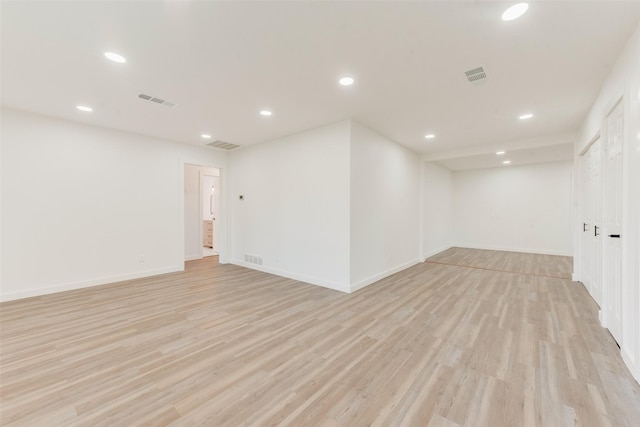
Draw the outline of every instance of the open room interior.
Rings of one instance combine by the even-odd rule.
[[[73,2],[1,2],[0,250],[0,425],[143,425],[569,425],[633,425],[640,415],[640,7],[638,1],[458,2]]]

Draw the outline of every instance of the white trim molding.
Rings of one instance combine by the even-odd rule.
[[[415,259],[408,262],[392,268],[355,283],[351,284],[350,289],[350,293],[354,292],[365,287],[385,278],[389,276],[413,266],[421,262],[419,259]]]
[[[348,284],[343,284],[315,277],[300,274],[263,265],[255,264],[236,259],[231,259],[230,263],[234,265],[275,275],[303,282],[314,285],[320,286],[334,290],[340,291],[346,293],[350,293],[349,286]]]
[[[21,299],[80,289],[111,284],[124,281],[142,278],[168,273],[184,271],[184,267],[181,265],[172,267],[149,270],[128,274],[105,277],[83,281],[61,284],[45,287],[30,286],[30,290],[9,293],[0,295],[0,302],[4,302]]]
[[[453,246],[456,247],[474,249],[490,250],[499,251],[516,252],[548,255],[565,256],[571,257],[574,255],[572,253],[550,250],[542,250],[523,248],[502,247],[498,246],[472,245],[462,244],[458,244]]]
[[[444,247],[439,249],[433,250],[425,254],[423,254],[421,261],[422,262],[424,262],[429,258],[454,247],[455,246],[446,246]]]

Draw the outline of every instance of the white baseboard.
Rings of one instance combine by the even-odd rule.
[[[640,385],[640,367],[626,351],[623,347],[621,350],[621,355],[624,362],[634,378]]]
[[[0,294],[0,302],[3,302],[32,297],[91,287],[103,285],[122,281],[135,279],[184,270],[183,264],[179,266],[171,267],[132,273],[121,275],[111,276],[88,280],[56,285],[47,287],[36,287],[26,290],[4,294]]]
[[[391,275],[415,265],[421,262],[418,258],[389,269],[383,272],[373,275],[366,279],[360,281],[350,285],[350,291],[351,293],[363,288],[380,280]]]
[[[602,327],[606,329],[604,318],[604,313],[602,309],[601,308],[598,312],[598,319],[601,326]]]
[[[391,275],[417,264],[421,261],[416,259],[387,270],[351,285],[342,284],[315,277],[300,274],[267,266],[250,263],[237,259],[233,259],[230,264],[232,264],[255,270],[280,276],[320,286],[347,293],[351,293]]]
[[[507,247],[495,246],[475,245],[461,244],[457,244],[452,247],[488,250],[502,251],[513,252],[528,253],[549,255],[566,256],[572,257],[574,254],[561,251],[549,250],[544,250],[524,248]]]
[[[427,259],[444,251],[452,248],[454,246],[447,246],[436,250],[433,250],[427,253],[423,254],[422,258],[422,262],[423,262]]]
[[[576,273],[572,273],[572,281],[579,282],[581,281]]]
[[[196,254],[194,255],[186,255],[184,260],[186,261],[190,261],[203,259],[203,256],[199,255],[201,254]]]
[[[349,293],[349,285],[335,282],[311,276],[304,275],[263,265],[255,264],[236,259],[232,259],[229,263],[236,265],[255,270],[300,281],[347,293]]]

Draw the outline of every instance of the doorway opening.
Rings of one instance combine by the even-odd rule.
[[[219,183],[219,169],[207,168],[201,175],[201,197],[203,233],[203,257],[214,256],[219,254],[219,234],[217,218],[219,214],[219,196],[220,192]]]
[[[217,259],[220,253],[221,229],[221,195],[220,176],[221,172],[219,168],[189,164],[185,164],[184,171],[184,193],[185,261],[214,257]]]

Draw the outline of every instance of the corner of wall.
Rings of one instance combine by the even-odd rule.
[[[372,129],[350,118],[349,205],[349,277],[351,291],[359,289],[380,279],[417,263],[420,257],[419,235],[420,217],[420,200],[419,196],[420,170],[419,156],[412,151]]]
[[[374,283],[392,275],[406,269],[411,267],[421,262],[419,259],[415,259],[384,271],[376,274],[365,279],[359,281],[355,283],[351,282],[349,289],[350,289],[349,293],[352,293]]]
[[[238,259],[230,259],[231,264],[247,268],[254,270],[279,276],[322,287],[346,293],[350,293],[351,291],[348,283],[341,283],[303,274],[299,274],[294,272],[263,265],[252,264]]]

